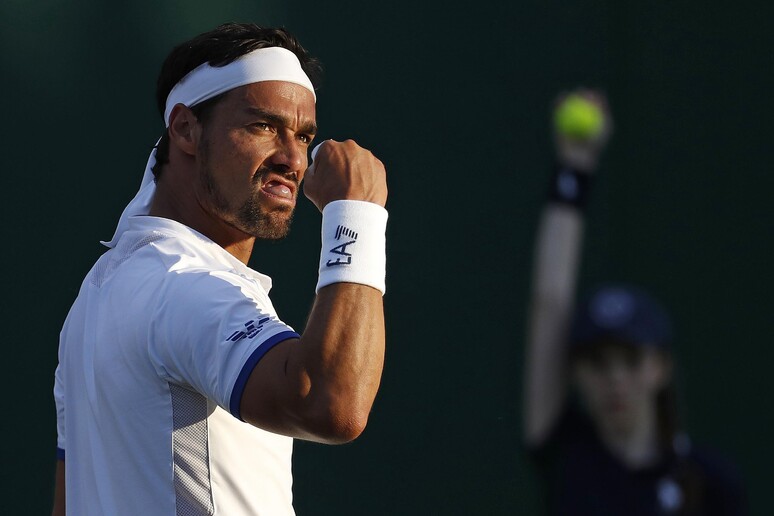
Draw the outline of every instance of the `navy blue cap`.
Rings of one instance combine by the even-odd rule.
[[[670,319],[666,311],[659,302],[641,289],[626,285],[605,285],[593,291],[576,312],[571,334],[571,346],[577,347],[605,340],[612,340],[637,345],[645,345],[668,348],[672,340],[672,327]]]

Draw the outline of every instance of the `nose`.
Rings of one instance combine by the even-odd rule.
[[[620,385],[626,382],[630,375],[630,371],[625,362],[621,360],[610,360],[605,371],[607,379],[610,385]]]
[[[306,147],[295,138],[289,136],[278,139],[278,145],[276,150],[271,157],[271,164],[290,172],[294,172],[300,176],[304,171],[306,167]]]

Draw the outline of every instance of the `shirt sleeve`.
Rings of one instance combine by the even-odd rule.
[[[158,374],[170,382],[189,387],[208,398],[240,419],[239,407],[245,384],[254,367],[269,350],[279,343],[299,336],[292,328],[278,319],[266,293],[254,281],[234,273],[205,271],[172,275],[162,288],[159,305],[155,311],[148,341],[150,358]]]

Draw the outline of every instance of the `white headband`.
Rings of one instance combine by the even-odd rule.
[[[264,81],[281,81],[294,83],[302,86],[314,93],[314,88],[309,78],[303,70],[297,57],[293,52],[281,47],[269,47],[256,50],[222,67],[212,67],[206,62],[189,73],[174,86],[167,97],[164,119],[168,127],[171,112],[176,104],[183,104],[190,107],[237,87]]]
[[[249,84],[267,81],[280,81],[298,84],[306,88],[315,95],[312,83],[302,68],[296,55],[289,50],[279,47],[269,47],[253,51],[222,67],[214,67],[204,63],[190,72],[174,86],[167,97],[164,117],[165,125],[168,126],[171,112],[175,105],[182,104],[191,107],[232,89]],[[115,247],[120,237],[128,227],[128,219],[133,216],[148,215],[155,190],[155,184],[152,169],[156,162],[156,150],[154,146],[147,163],[140,189],[124,210],[120,218],[114,235],[111,241],[102,243],[111,248]]]

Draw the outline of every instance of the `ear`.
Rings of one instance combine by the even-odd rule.
[[[194,156],[197,150],[200,126],[196,117],[191,110],[191,109],[182,104],[176,104],[170,114],[169,133],[170,143],[180,149],[183,153]]]

